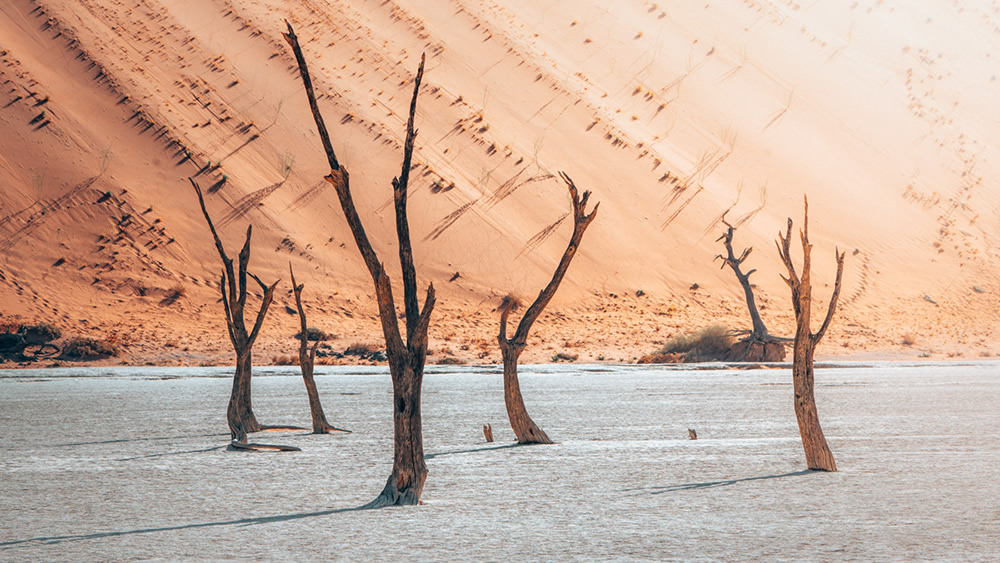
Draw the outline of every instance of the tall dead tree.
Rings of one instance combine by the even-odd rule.
[[[500,307],[501,314],[498,338],[504,365],[504,396],[509,421],[519,443],[524,444],[548,444],[552,443],[548,436],[537,426],[527,413],[519,386],[518,373],[518,360],[526,345],[529,332],[533,324],[555,294],[570,264],[578,249],[585,231],[595,217],[599,202],[588,215],[585,208],[592,192],[586,191],[580,196],[574,182],[564,173],[560,172],[560,176],[566,184],[569,190],[574,218],[574,228],[568,245],[548,285],[542,290],[523,316],[512,338],[507,338],[507,324],[509,315],[516,307],[516,301],[511,297],[506,298]]]
[[[400,264],[402,272],[406,329],[406,341],[402,338],[389,278],[369,240],[352,198],[347,170],[337,160],[324,122],[317,104],[306,62],[292,26],[286,21],[287,33],[283,34],[294,52],[308,100],[330,167],[330,174],[325,177],[335,188],[347,221],[374,283],[393,387],[394,451],[393,469],[381,494],[366,506],[372,508],[394,505],[418,504],[427,473],[423,449],[420,407],[421,388],[426,357],[430,316],[435,303],[433,283],[428,286],[423,308],[419,306],[415,267],[413,261],[406,206],[409,175],[416,132],[414,128],[416,104],[424,68],[423,55],[414,80],[413,96],[410,105],[401,173],[392,181]]]
[[[198,197],[200,206],[213,237],[217,251],[224,266],[220,282],[220,290],[225,311],[228,333],[236,355],[236,365],[231,395],[227,410],[227,418],[233,442],[247,443],[247,433],[270,429],[282,429],[278,427],[265,427],[258,422],[253,412],[251,398],[252,350],[272,300],[278,280],[269,286],[252,273],[248,273],[252,227],[248,226],[244,244],[239,254],[237,268],[234,272],[233,260],[228,256],[205,205],[203,194],[196,181],[189,179]],[[244,319],[244,311],[247,299],[247,279],[249,275],[258,283],[263,293],[262,301],[252,328],[249,333]]]
[[[835,249],[837,267],[836,280],[825,319],[817,332],[812,334],[810,327],[811,303],[811,245],[808,239],[808,201],[804,198],[804,222],[800,235],[803,252],[802,273],[797,274],[791,258],[790,243],[792,232],[792,218],[788,219],[787,232],[783,235],[779,232],[778,250],[789,277],[781,276],[791,289],[792,302],[796,321],[796,330],[793,351],[793,383],[795,399],[794,407],[809,470],[837,471],[836,464],[820,425],[814,394],[814,369],[813,362],[815,348],[824,335],[832,320],[841,288],[845,254]]]
[[[351,432],[348,430],[340,429],[328,424],[319,396],[314,377],[314,368],[317,349],[320,343],[319,339],[315,340],[313,345],[309,347],[309,331],[307,325],[306,316],[301,297],[304,284],[297,284],[291,264],[288,265],[301,327],[299,335],[300,345],[298,353],[299,363],[308,397],[314,434],[326,434],[332,432]]]
[[[762,319],[757,306],[752,285],[749,278],[757,269],[752,269],[744,273],[742,269],[742,264],[750,255],[753,249],[749,247],[743,250],[737,258],[732,245],[736,228],[726,220],[723,214],[722,223],[728,228],[716,241],[722,241],[726,250],[726,255],[719,255],[715,258],[722,261],[722,268],[729,266],[736,276],[744,292],[745,298],[752,323],[752,328],[749,334],[743,333],[744,337],[731,348],[730,360],[741,361],[782,361],[786,354],[784,345],[780,339],[770,335]]]

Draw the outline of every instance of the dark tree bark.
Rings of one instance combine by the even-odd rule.
[[[409,112],[401,173],[392,180],[400,263],[402,272],[406,329],[406,340],[401,336],[390,280],[369,240],[352,198],[347,170],[337,160],[325,125],[316,101],[307,65],[292,26],[286,20],[287,30],[284,36],[294,52],[314,119],[330,166],[330,174],[325,177],[335,188],[347,221],[374,283],[393,387],[394,451],[393,470],[381,494],[366,506],[372,508],[394,505],[418,505],[427,473],[423,449],[420,407],[420,396],[426,358],[430,316],[435,303],[433,283],[428,286],[423,308],[419,306],[415,268],[413,262],[406,206],[409,175],[416,132],[414,128],[416,104],[424,68],[423,55],[414,82],[414,88]]]
[[[288,265],[300,322],[300,345],[298,354],[300,367],[308,396],[314,434],[326,434],[332,432],[350,432],[349,430],[339,429],[329,424],[321,404],[313,373],[316,353],[320,341],[316,340],[310,348],[307,341],[309,337],[305,311],[300,297],[305,284],[297,284],[291,264]]]
[[[507,324],[509,315],[516,307],[516,301],[508,296],[500,306],[501,314],[498,342],[500,346],[504,365],[504,397],[509,420],[518,442],[522,444],[551,444],[549,437],[536,425],[527,412],[519,386],[518,373],[518,360],[526,345],[528,334],[533,324],[555,294],[579,246],[585,231],[595,217],[599,202],[588,215],[585,208],[592,192],[585,191],[581,198],[573,181],[564,173],[560,172],[561,177],[568,187],[574,216],[574,228],[568,245],[548,285],[542,290],[523,316],[513,337],[507,338]]]
[[[233,261],[227,254],[205,205],[203,194],[197,182],[189,178],[198,198],[201,209],[210,229],[219,255],[224,267],[220,282],[220,289],[226,317],[228,333],[236,355],[236,365],[231,395],[227,411],[227,418],[233,441],[246,443],[248,433],[269,430],[302,429],[297,427],[277,427],[261,425],[254,415],[251,398],[252,350],[272,300],[277,281],[268,286],[255,275],[248,272],[252,226],[248,226],[245,241],[238,258],[238,269],[234,270]],[[263,298],[252,328],[249,332],[244,319],[244,311],[248,294],[247,289],[248,276],[258,283],[263,293]]]
[[[804,225],[800,232],[803,254],[802,273],[797,274],[790,255],[790,243],[792,231],[792,218],[788,219],[787,233],[783,235],[779,232],[778,251],[788,272],[788,277],[781,276],[791,289],[792,302],[796,320],[796,330],[793,351],[793,383],[795,399],[794,406],[809,470],[837,471],[836,463],[820,426],[814,395],[814,368],[813,361],[815,348],[824,335],[832,320],[841,288],[845,254],[835,250],[837,269],[835,284],[825,319],[816,333],[811,333],[810,325],[811,307],[811,245],[808,239],[808,203],[805,199]]]
[[[715,258],[723,262],[722,267],[730,266],[742,287],[753,327],[749,333],[739,332],[745,336],[731,348],[730,360],[737,361],[782,361],[786,354],[783,339],[770,335],[762,319],[757,306],[752,285],[748,279],[757,269],[752,269],[744,273],[742,269],[742,265],[752,252],[752,247],[743,250],[737,259],[732,245],[736,228],[726,221],[723,215],[722,223],[726,225],[727,229],[716,241],[722,241],[726,250],[726,255],[719,255]]]

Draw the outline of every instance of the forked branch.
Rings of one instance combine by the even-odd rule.
[[[716,242],[722,241],[726,250],[726,255],[719,255],[715,258],[722,261],[722,268],[729,266],[736,276],[744,292],[745,298],[752,323],[751,339],[762,340],[769,336],[765,325],[762,320],[756,304],[753,288],[749,280],[750,276],[757,270],[753,269],[745,273],[742,270],[742,264],[750,255],[753,249],[749,247],[742,251],[739,257],[736,256],[732,245],[735,231],[735,227],[725,220],[725,213],[721,220],[727,229]]]
[[[300,366],[308,366],[310,373],[314,364],[316,352],[321,340],[317,338],[311,348],[308,347],[309,334],[305,312],[302,302],[301,294],[305,284],[297,284],[292,267],[291,263],[289,263],[289,271],[298,313],[300,321],[300,341],[299,356]]]
[[[422,53],[419,66],[414,81],[413,95],[410,103],[401,172],[393,181],[397,236],[399,244],[399,257],[402,274],[408,345],[412,345],[411,339],[420,321],[420,312],[418,306],[416,273],[414,268],[406,204],[409,177],[416,134],[414,126],[417,99],[424,71],[425,58]]]
[[[790,244],[793,221],[789,217],[786,234],[779,233],[779,239],[778,246],[779,254],[788,272],[788,277],[781,276],[791,289],[795,314],[797,319],[803,315],[808,315],[810,310],[811,294],[811,251],[813,247],[808,238],[808,200],[804,195],[804,218],[803,227],[800,231],[800,236],[803,252],[803,257],[801,274],[797,274],[790,254]],[[841,289],[845,258],[846,254],[835,248],[835,257],[837,264],[837,270],[834,287],[824,321],[817,332],[809,334],[810,341],[814,347],[823,337],[833,318]],[[806,327],[808,327],[809,319],[805,319]]]
[[[227,319],[227,327],[229,335],[234,346],[252,346],[258,335],[269,307],[273,299],[274,291],[280,279],[269,286],[253,273],[248,272],[252,231],[252,225],[248,225],[245,241],[238,257],[238,270],[234,271],[233,261],[227,254],[206,206],[202,190],[194,178],[188,178],[198,197],[200,208],[212,234],[216,248],[224,267],[220,284],[220,289]],[[247,296],[247,276],[251,276],[262,289],[262,303],[259,309],[251,332],[247,334],[244,316],[244,312]]]
[[[420,411],[420,392],[426,358],[430,315],[436,301],[432,283],[428,288],[423,310],[419,306],[406,209],[408,182],[416,133],[414,126],[416,106],[424,64],[423,56],[414,83],[414,91],[410,106],[402,169],[400,175],[393,180],[394,200],[401,267],[403,274],[404,296],[407,336],[405,345],[401,336],[390,280],[367,236],[350,192],[348,171],[337,161],[315,98],[307,65],[293,29],[286,20],[287,30],[284,36],[294,52],[316,125],[322,140],[331,170],[325,179],[335,186],[346,219],[373,280],[386,347],[390,373],[393,384],[394,458],[393,470],[381,494],[365,507],[369,508],[418,503],[427,472],[424,460]]]
[[[555,294],[577,250],[585,232],[595,217],[600,204],[596,204],[588,214],[586,208],[591,192],[585,190],[581,196],[573,180],[565,172],[559,172],[560,176],[566,185],[571,197],[571,202],[574,218],[574,229],[566,249],[547,286],[542,289],[534,301],[528,308],[518,325],[515,335],[511,340],[512,344],[519,346],[525,345],[530,328]],[[505,336],[506,332],[506,321],[509,314],[509,308],[504,308],[501,317],[501,334]]]
[[[401,352],[405,349],[396,318],[394,302],[388,277],[368,237],[353,200],[350,188],[348,171],[337,160],[329,135],[317,103],[308,68],[296,35],[290,23],[286,19],[287,31],[283,35],[295,54],[310,106],[332,172],[324,178],[333,185],[336,191],[349,226],[375,285],[377,300],[388,352]]]

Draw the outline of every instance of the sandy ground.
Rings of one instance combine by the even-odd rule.
[[[122,346],[115,363],[197,364],[231,362],[214,288],[221,268],[187,179],[192,176],[208,191],[208,204],[232,255],[254,225],[252,270],[266,280],[283,280],[256,353],[259,364],[293,354],[289,262],[305,283],[310,323],[336,335],[330,350],[380,342],[369,280],[331,189],[322,180],[325,163],[290,52],[280,36],[285,18],[294,24],[305,48],[338,155],[349,169],[361,214],[392,279],[399,279],[389,180],[398,172],[411,79],[421,52],[429,58],[417,116],[418,135],[409,208],[420,286],[433,282],[440,296],[431,331],[432,361],[497,362],[495,305],[509,292],[530,300],[547,281],[569,234],[567,196],[555,172],[567,172],[602,205],[557,297],[537,326],[524,361],[543,362],[562,352],[586,361],[631,361],[679,332],[719,323],[737,329],[748,325],[736,279],[716,262],[723,217],[738,225],[736,246],[756,248],[750,259],[765,319],[775,334],[791,333],[788,299],[773,241],[790,216],[800,225],[802,195],[809,196],[817,302],[830,295],[834,247],[848,251],[841,310],[819,353],[824,356],[967,358],[1000,353],[996,311],[1000,311],[1000,207],[996,62],[1000,20],[991,8],[972,2],[865,1],[847,4],[747,0],[665,6],[646,2],[490,2],[414,0],[332,2],[249,0],[10,0],[0,13],[0,320],[55,323],[68,336],[93,336]]]

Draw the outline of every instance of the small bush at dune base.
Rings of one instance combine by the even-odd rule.
[[[34,325],[28,325],[21,327],[20,331],[24,338],[26,343],[30,344],[39,343],[46,343],[61,338],[61,332],[58,328],[46,323]]]
[[[329,337],[325,332],[318,328],[313,327],[309,327],[306,329],[307,341],[326,341]],[[294,335],[295,339],[301,340],[302,336],[302,332],[301,331]]]
[[[84,360],[104,358],[117,355],[118,351],[115,346],[106,342],[89,338],[81,337],[77,337],[67,341],[63,348],[62,355],[67,358]]]
[[[287,355],[277,355],[272,357],[272,365],[279,366],[288,366],[299,365],[299,359],[297,356]]]
[[[702,329],[696,332],[678,335],[667,341],[662,348],[655,353],[646,355],[639,359],[638,363],[685,363],[727,360],[734,343],[730,330],[716,324]]]

